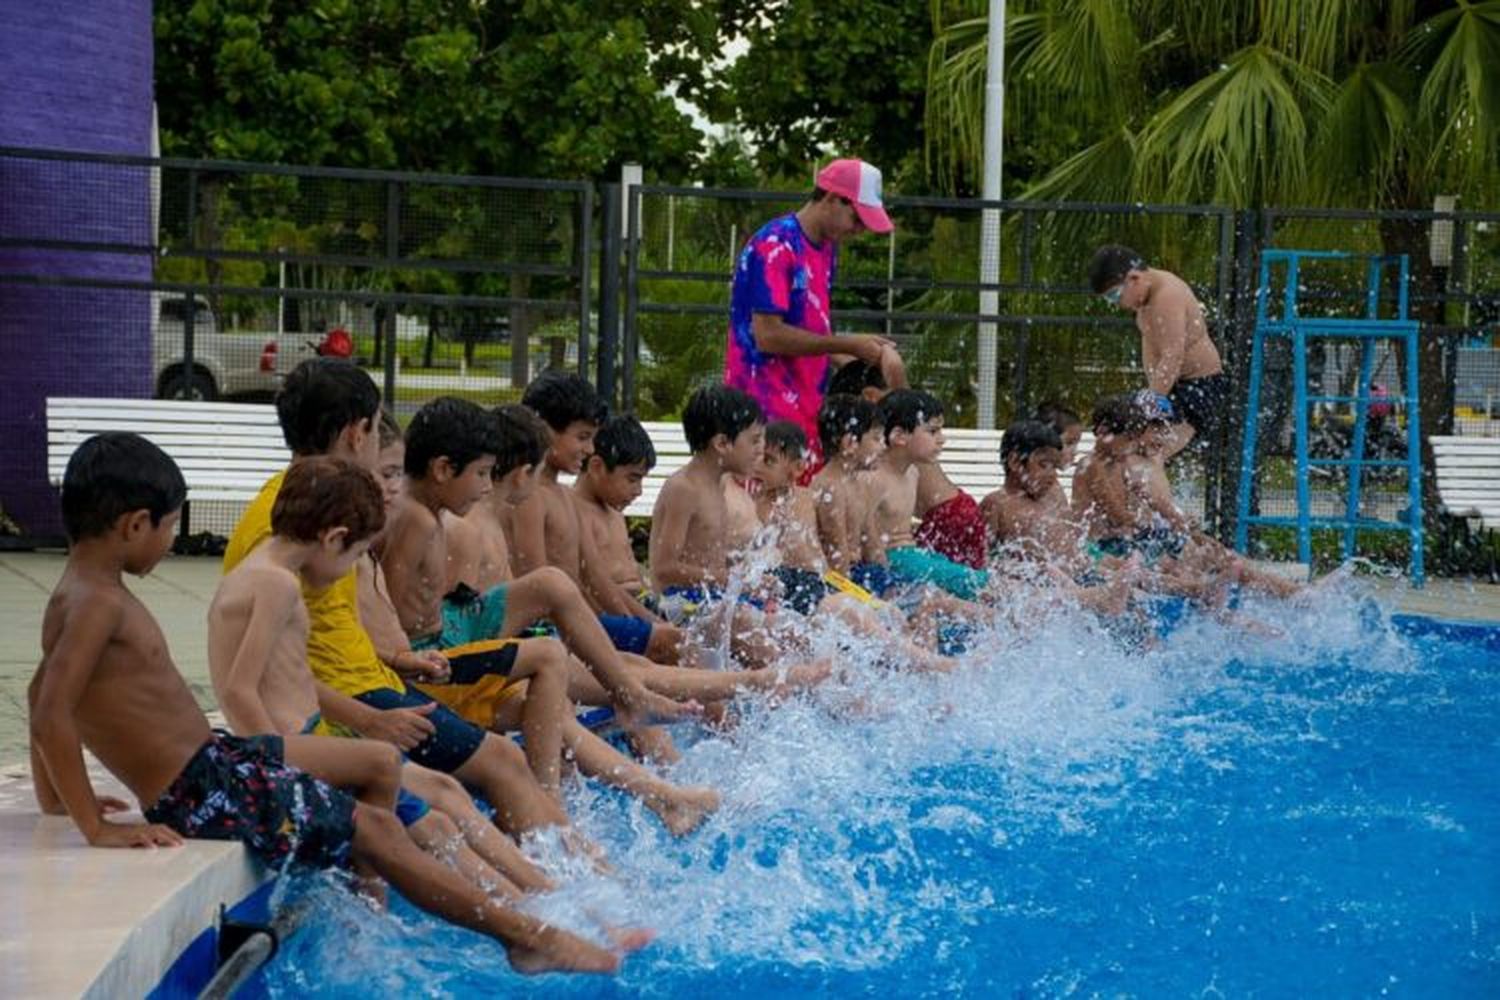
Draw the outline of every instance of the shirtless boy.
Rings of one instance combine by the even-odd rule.
[[[1063,452],[1063,442],[1053,425],[1034,420],[1014,423],[1003,433],[1000,454],[1005,476],[1003,487],[986,496],[981,506],[996,542],[1012,548],[1020,557],[1039,562],[1061,561],[1074,574],[1083,570],[1083,530],[1071,522],[1071,512],[1057,479]]]
[[[339,787],[368,788],[368,778],[356,770],[361,749],[383,767],[390,761],[390,745],[378,741],[339,740],[319,734],[318,695],[307,663],[308,615],[301,599],[300,585],[315,590],[334,584],[363,558],[384,519],[382,495],[368,471],[345,460],[315,456],[289,468],[272,513],[273,534],[223,578],[209,607],[207,657],[218,702],[236,735],[274,734],[284,738],[288,761]],[[448,857],[475,882],[514,897],[521,895],[517,884],[528,889],[548,887],[548,879],[482,817],[461,785],[449,776],[407,762],[399,772],[400,783],[421,793],[392,790],[396,815],[423,849]],[[534,720],[557,730],[569,707],[565,702],[547,718]]]
[[[819,412],[819,432],[826,463],[810,483],[814,501],[819,540],[829,567],[847,576],[862,559],[867,534],[866,527],[870,503],[868,473],[884,447],[883,428],[875,423],[876,406],[862,397],[844,394],[830,394]]]
[[[858,598],[831,585],[825,578],[828,568],[818,540],[816,507],[811,489],[799,485],[809,455],[806,438],[800,425],[786,420],[767,425],[763,455],[756,477],[762,488],[756,499],[759,517],[777,556],[771,574],[780,584],[780,603],[802,617],[821,612],[836,615],[855,632],[883,644],[914,670],[927,672],[952,670],[953,662],[919,647],[900,632],[882,623],[869,596]]]
[[[943,446],[943,408],[940,400],[920,390],[895,390],[879,404],[887,447],[873,471],[872,492],[876,498],[871,514],[870,531],[880,540],[893,575],[909,583],[930,583],[965,601],[977,598],[991,584],[988,572],[956,563],[939,553],[916,546],[911,525],[916,503],[919,466],[936,462]]]
[[[134,434],[105,434],[86,441],[70,460],[63,484],[62,513],[72,543],[66,568],[48,603],[42,626],[43,658],[28,690],[34,783],[43,812],[70,815],[91,846],[175,846],[183,836],[240,841],[273,868],[290,859],[306,867],[336,867],[351,859],[368,865],[424,909],[503,942],[516,969],[613,971],[619,956],[508,908],[416,847],[391,811],[357,800],[286,763],[280,736],[241,738],[214,734],[171,660],[162,631],[146,609],[123,585],[122,573],[145,575],[169,550],[186,490],[179,470],[160,449]],[[82,761],[84,745],[131,790],[143,807],[147,823],[122,823],[106,818],[125,804],[95,795]],[[393,783],[398,756],[386,751]]]
[[[678,663],[682,631],[651,613],[633,592],[616,587],[607,569],[581,542],[583,532],[576,495],[558,482],[559,475],[579,476],[593,453],[595,437],[606,416],[606,407],[587,380],[572,372],[548,371],[528,385],[522,401],[538,415],[549,429],[549,440],[536,488],[526,500],[514,506],[506,523],[514,571],[519,574],[550,564],[568,573],[597,613],[615,648],[663,663]]]
[[[748,394],[721,384],[696,389],[683,411],[683,427],[692,458],[664,483],[653,508],[649,552],[653,584],[662,611],[670,618],[686,620],[719,605],[730,579],[728,535],[730,519],[726,494],[726,478],[747,479],[757,470],[764,444],[764,424],[760,405]],[[766,665],[776,652],[762,630],[763,620],[744,605],[734,607],[727,626],[735,655],[756,666]],[[716,646],[718,637],[709,635],[707,645]],[[701,620],[718,621],[719,615],[707,615]]]
[[[1148,266],[1142,256],[1126,246],[1108,245],[1099,248],[1088,265],[1091,287],[1110,304],[1134,313],[1140,335],[1143,364],[1149,390],[1170,400],[1174,412],[1173,433],[1162,455],[1164,462],[1185,448],[1197,435],[1213,442],[1229,400],[1229,383],[1218,352],[1209,335],[1202,305],[1186,282],[1173,273]]]
[[[402,625],[415,649],[454,647],[476,641],[518,636],[525,628],[544,618],[555,623],[564,641],[610,691],[622,724],[635,727],[652,718],[669,720],[699,715],[699,705],[677,702],[647,689],[621,658],[571,578],[555,567],[544,567],[484,592],[443,595],[448,573],[447,543],[441,515],[445,509],[462,518],[493,489],[492,476],[500,446],[495,418],[473,403],[445,396],[425,404],[408,426],[405,444],[406,495],[397,503],[384,544],[382,567]]]
[[[445,592],[454,592],[461,583],[481,595],[514,578],[514,572],[505,526],[514,507],[511,491],[496,486],[462,517],[445,511],[441,519],[447,536],[448,559]],[[494,478],[497,482],[516,468],[525,468],[519,475],[526,479],[526,496],[535,486],[541,465],[548,433],[546,426],[532,410],[520,404],[508,404],[491,410],[500,432]]]

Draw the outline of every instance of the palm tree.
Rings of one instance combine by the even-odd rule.
[[[1210,202],[1248,209],[1286,205],[1427,210],[1438,193],[1458,194],[1462,205],[1494,205],[1500,196],[1500,0],[1014,0],[1010,0],[1007,22],[1007,131],[1012,135],[1092,136],[1092,142],[1064,149],[1023,187],[1026,200]],[[931,0],[935,39],[929,61],[927,124],[929,171],[949,187],[979,173],[985,54],[984,0]],[[1410,255],[1417,292],[1437,292],[1437,275],[1428,263],[1426,222],[1384,222],[1378,234],[1385,251]],[[1437,429],[1448,421],[1440,337],[1423,338],[1420,407],[1423,429]],[[1436,304],[1420,321],[1441,322],[1441,306]]]

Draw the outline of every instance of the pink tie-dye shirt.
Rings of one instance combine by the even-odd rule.
[[[812,451],[810,471],[822,465],[817,429],[817,415],[823,401],[829,365],[827,355],[793,356],[766,353],[756,348],[752,327],[754,313],[774,313],[792,326],[816,335],[831,335],[830,290],[836,263],[836,246],[831,242],[820,245],[810,240],[803,231],[794,212],[769,221],[751,237],[740,254],[734,274],[724,382],[750,394],[763,406],[767,421],[792,420],[804,428]]]

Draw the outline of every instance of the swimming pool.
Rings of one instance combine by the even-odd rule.
[[[694,738],[674,776],[720,787],[726,807],[693,837],[673,842],[642,809],[613,794],[581,788],[568,803],[581,826],[607,846],[620,871],[614,879],[579,874],[534,909],[573,928],[590,929],[598,917],[657,928],[658,941],[627,961],[618,979],[516,976],[486,939],[447,927],[397,901],[383,916],[322,885],[309,890],[310,917],[257,984],[272,995],[444,995],[671,996],[1067,994],[1204,995],[1493,995],[1500,984],[1500,628],[1446,627],[1426,619],[1392,619],[1348,591],[1306,608],[1257,611],[1290,638],[1255,636],[1194,618],[1151,651],[1125,651],[1076,620],[1029,620],[1040,633],[1024,641],[986,642],[962,676],[894,682],[871,671],[861,683],[867,704],[833,713],[816,701],[751,712],[731,735]]]

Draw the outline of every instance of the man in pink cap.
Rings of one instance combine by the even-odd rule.
[[[770,221],[750,237],[739,257],[734,274],[724,382],[753,396],[763,407],[767,421],[790,420],[802,426],[813,451],[805,478],[809,479],[824,463],[818,445],[817,415],[823,401],[831,360],[837,365],[856,358],[880,369],[892,389],[905,386],[904,364],[893,342],[876,334],[832,334],[830,294],[839,241],[866,231],[888,234],[893,227],[881,201],[881,173],[876,167],[856,159],[839,159],[819,171],[811,199],[798,210]]]

